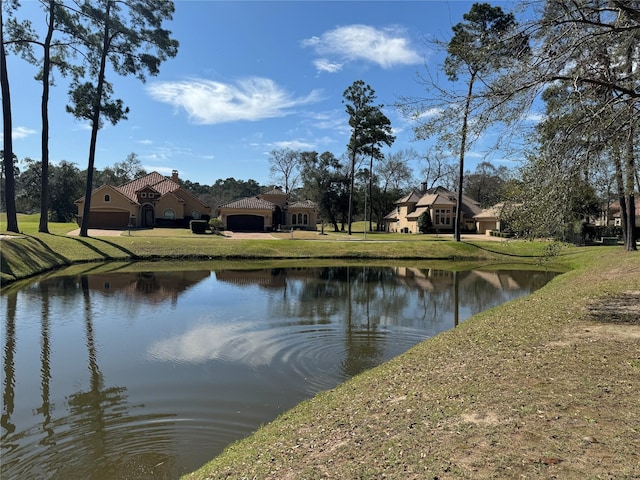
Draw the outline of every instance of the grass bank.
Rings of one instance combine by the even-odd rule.
[[[182,229],[137,230],[117,236],[103,236],[83,238],[67,234],[77,226],[71,223],[59,224],[50,222],[50,234],[38,233],[38,215],[19,216],[20,235],[4,235],[0,244],[0,280],[4,284],[62,267],[85,262],[146,260],[163,259],[240,260],[336,259],[347,260],[362,259],[492,261],[520,263],[525,262],[538,263],[547,259],[546,253],[551,244],[544,242],[499,242],[483,241],[482,237],[477,241],[454,242],[438,236],[367,233],[366,238],[362,231],[351,236],[341,233],[294,232],[293,235],[282,233],[269,240],[240,240],[212,234],[196,235]],[[570,262],[575,252],[565,250],[562,262]]]
[[[434,479],[523,478],[550,479],[639,479],[640,471],[640,255],[606,248],[583,250],[575,259],[575,269],[558,277],[536,293],[472,317],[457,328],[434,337],[393,360],[297,406],[246,439],[231,445],[217,458],[183,479]]]

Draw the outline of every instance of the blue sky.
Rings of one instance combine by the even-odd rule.
[[[116,94],[131,110],[128,118],[113,126],[107,125],[99,132],[95,167],[100,169],[125,159],[129,153],[136,153],[146,170],[169,174],[175,168],[183,179],[210,185],[220,178],[253,179],[264,185],[270,184],[268,156],[271,150],[282,148],[329,151],[339,157],[345,152],[350,132],[341,94],[357,79],[372,85],[398,139],[386,153],[411,148],[423,153],[428,146],[423,142],[413,142],[411,127],[392,106],[403,96],[420,96],[424,89],[416,80],[416,74],[425,72],[425,65],[434,72],[443,59],[429,48],[426,38],[450,39],[451,29],[471,7],[473,2],[461,1],[258,1],[238,1],[176,0],[174,20],[165,25],[180,43],[178,56],[162,64],[160,74],[143,82],[109,73]],[[12,55],[8,63],[11,84],[15,155],[40,159],[40,109],[41,87],[34,79],[35,68]],[[54,163],[65,159],[86,169],[90,136],[89,126],[66,113],[67,93],[66,80],[57,74],[50,104],[50,158]],[[18,17],[29,17],[36,28],[45,21],[37,1],[24,0]],[[480,154],[468,153],[466,165],[471,171]],[[500,2],[504,10],[510,10],[510,3]],[[417,176],[420,165],[413,165]]]

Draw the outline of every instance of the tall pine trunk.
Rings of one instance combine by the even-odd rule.
[[[49,129],[48,106],[50,84],[49,83],[51,64],[50,54],[51,42],[53,35],[55,19],[55,10],[56,6],[54,0],[49,0],[49,13],[50,15],[48,29],[44,45],[43,72],[43,86],[41,108],[42,125],[41,144],[42,151],[41,168],[40,220],[39,221],[39,232],[48,233],[49,187],[49,150],[48,146],[49,136]]]
[[[461,135],[460,156],[459,161],[458,184],[457,200],[455,220],[454,231],[454,238],[456,242],[461,242],[461,237],[462,217],[463,213],[461,208],[462,202],[462,197],[464,174],[464,164],[468,125],[468,119],[470,112],[470,108],[473,92],[473,86],[475,78],[475,73],[472,73],[469,82],[468,91],[465,106]]]
[[[635,184],[635,167],[634,144],[634,139],[633,116],[630,121],[626,147],[625,164],[626,177],[625,180],[625,197],[626,217],[625,222],[626,228],[625,239],[625,251],[637,251],[636,237],[635,204],[634,190]],[[630,102],[630,114],[633,115],[633,102]]]
[[[84,204],[82,222],[79,235],[87,238],[90,218],[91,196],[92,192],[97,136],[100,125],[102,98],[104,87],[105,76],[107,57],[109,51],[110,33],[110,27],[109,23],[111,3],[109,0],[106,7],[104,32],[100,67],[96,92],[96,96],[93,108],[92,129],[90,143]]]
[[[4,144],[3,151],[3,158],[5,178],[5,203],[7,219],[7,231],[17,233],[19,232],[17,218],[17,211],[15,195],[15,181],[14,158],[12,140],[12,119],[9,82],[7,74],[6,53],[4,45],[4,38],[2,12],[3,7],[2,0],[0,0],[0,85],[2,96],[3,124],[3,140]]]

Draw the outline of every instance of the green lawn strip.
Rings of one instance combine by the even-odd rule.
[[[594,302],[605,302],[604,312],[612,310],[606,304],[625,292],[634,292],[640,299],[640,255],[606,249],[579,255],[572,261],[580,267],[561,276],[529,296],[476,315],[456,328],[424,342],[404,354],[292,409],[248,438],[229,446],[223,454],[184,479],[256,478],[265,479],[442,478],[561,478],[565,479],[608,478],[640,478],[640,410],[637,402],[640,389],[640,321],[636,312],[635,323],[609,323],[607,316],[595,318],[591,313]]]
[[[30,216],[31,221],[21,221],[23,234],[4,236],[0,244],[1,274],[0,278],[3,284],[75,263],[121,260],[160,259],[217,259],[221,260],[244,259],[258,260],[277,259],[337,259],[346,260],[363,259],[467,260],[482,260],[520,263],[524,262],[542,263],[551,258],[547,255],[550,244],[546,242],[456,242],[415,235],[412,240],[395,241],[323,240],[313,241],[294,239],[252,240],[235,240],[216,235],[195,235],[184,229],[160,229],[134,231],[131,236],[126,232],[120,236],[96,237],[80,237],[57,233],[61,231],[67,232],[75,228],[74,224],[49,224],[51,234],[37,232],[37,222]],[[561,262],[567,262],[578,249],[574,247],[566,249],[554,259],[563,258]],[[398,237],[410,237],[406,235],[394,234]],[[156,231],[161,231],[162,236],[156,235]],[[168,236],[173,231],[176,236]]]

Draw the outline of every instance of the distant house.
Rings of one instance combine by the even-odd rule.
[[[385,229],[390,232],[409,233],[419,233],[418,220],[423,213],[429,213],[433,230],[440,232],[453,232],[455,225],[455,217],[457,209],[457,193],[450,191],[443,187],[437,187],[420,192],[413,191],[395,202],[396,208],[384,217]],[[462,213],[462,219],[461,223],[463,231],[475,231],[476,227],[474,217],[482,211],[478,202],[463,194],[461,207]]]
[[[476,223],[476,229],[477,233],[485,234],[491,231],[501,231],[502,226],[501,223],[501,215],[504,208],[503,202],[486,209],[483,209],[480,213],[475,215],[474,219]]]
[[[170,179],[157,172],[153,172],[120,186],[103,185],[92,191],[89,224],[89,228],[151,228],[157,226],[187,226],[190,219],[209,219],[211,214],[211,208],[179,185],[178,180],[178,171],[174,170]],[[78,223],[81,224],[85,200],[84,196],[75,202],[78,208]]]
[[[216,213],[219,219],[223,222],[225,229],[233,231],[266,231],[284,229],[293,229],[316,230],[318,211],[317,205],[312,201],[288,202],[286,194],[278,187],[254,197],[247,197],[232,201],[218,206]]]
[[[595,220],[595,225],[606,226],[622,226],[622,215],[620,205],[620,200],[615,200],[607,206],[603,206],[600,218]],[[635,218],[636,226],[640,226],[640,202],[636,198],[635,205]]]

